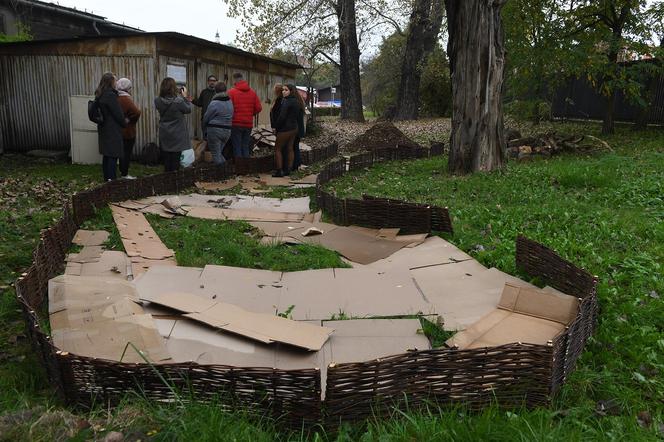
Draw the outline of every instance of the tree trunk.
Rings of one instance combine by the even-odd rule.
[[[442,24],[443,12],[442,0],[415,0],[409,23],[406,46],[402,62],[400,86],[397,99],[395,120],[409,120],[418,118],[420,86],[422,67],[428,55],[434,48]]]
[[[359,58],[360,54],[357,38],[355,4],[355,0],[339,0],[336,6],[336,12],[338,20],[339,34],[340,58],[341,118],[355,121],[364,122],[361,91]]]
[[[506,0],[445,0],[449,30],[448,51],[452,80],[453,107],[452,128],[448,169],[452,174],[464,174],[480,171],[491,171],[504,166],[506,145],[503,120],[502,93],[504,74],[505,53],[500,12]]]

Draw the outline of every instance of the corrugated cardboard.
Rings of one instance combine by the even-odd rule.
[[[54,330],[52,334],[55,346],[61,350],[83,356],[133,363],[145,363],[145,360],[155,363],[170,361],[170,356],[165,346],[163,338],[158,334],[153,318],[149,315],[133,315],[117,318],[113,320],[99,322],[88,328]],[[130,343],[134,345],[142,354],[137,353]]]
[[[403,272],[399,273],[383,274],[367,269],[325,269],[283,273],[282,281],[286,289],[282,294],[278,311],[286,311],[293,305],[290,315],[297,320],[329,319],[342,314],[349,317],[394,316],[422,313],[426,314],[431,313],[432,306],[426,302],[408,274]]]
[[[467,260],[472,260],[473,258],[450,243],[437,236],[433,236],[425,239],[421,244],[411,248],[405,248],[397,251],[393,254],[370,264],[372,268],[384,270],[397,269],[411,269],[429,266],[459,262]]]
[[[102,246],[84,246],[79,253],[75,254],[69,254],[66,259],[67,262],[86,263],[91,262],[95,262],[99,260],[104,249]]]
[[[470,348],[478,348],[502,345],[517,342],[545,345],[559,334],[575,318],[579,306],[577,298],[554,292],[524,287],[519,287],[509,283],[504,285],[504,290],[497,308],[490,312],[464,331],[457,334],[447,341],[447,345],[463,349]]]
[[[239,178],[233,178],[228,180],[220,182],[196,182],[195,185],[198,189],[210,191],[223,191],[228,190],[239,185]]]
[[[174,252],[165,246],[142,213],[117,206],[111,205],[112,214],[121,237],[125,249],[128,256],[133,257],[138,256],[148,260],[160,260],[174,257]]]
[[[95,276],[128,279],[131,269],[131,264],[127,256],[124,252],[116,251],[103,251],[97,261],[80,263],[72,262],[68,262],[64,274],[78,276]]]
[[[426,350],[431,348],[429,340],[421,331],[421,325],[419,319],[382,319],[366,320],[323,321],[323,325],[335,329],[335,333],[330,341],[331,355],[330,363],[341,363],[362,362],[415,350]]]
[[[330,329],[305,323],[301,323],[282,317],[251,312],[231,304],[211,301],[204,298],[186,293],[171,293],[162,293],[151,302],[183,312],[186,317],[232,333],[239,334],[267,344],[274,342],[279,342],[311,350],[319,350],[333,331]]]
[[[80,304],[50,314],[49,318],[51,330],[78,329],[94,327],[96,323],[115,319],[120,317],[140,314],[144,314],[143,308],[132,299],[126,297],[109,304],[103,304],[87,306],[82,299]]]
[[[98,231],[85,230],[79,229],[72,240],[73,243],[78,245],[85,246],[100,246],[106,242],[110,236],[109,232],[103,231],[104,230]]]
[[[89,277],[66,275],[60,275],[48,281],[49,297],[49,314],[72,307],[85,306],[91,308],[102,305],[109,305],[125,298],[138,301],[136,290],[132,283],[118,278]]]
[[[212,207],[190,207],[187,216],[204,219],[223,220],[267,221],[276,222],[296,222],[303,220],[303,214],[299,213],[286,213],[244,209],[245,210],[224,209]]]
[[[187,292],[199,295],[204,295],[209,292],[205,290],[203,283],[200,277],[203,269],[190,267],[175,266],[175,267],[155,265],[150,268],[138,278],[134,280],[136,290],[141,300],[150,301],[160,294],[169,291],[178,291]]]
[[[239,210],[243,209],[287,213],[301,213],[308,214],[310,211],[310,199],[308,196],[304,197],[279,199],[280,198],[268,198],[257,196],[234,195],[225,199],[230,203],[228,207],[231,209]]]
[[[505,283],[510,282],[526,286],[531,285],[495,269],[487,269],[476,261],[469,260],[463,262],[424,267],[410,270],[411,274],[429,302],[435,307],[435,311],[443,318],[445,330],[461,330],[469,326],[486,314],[496,308],[500,299]]]

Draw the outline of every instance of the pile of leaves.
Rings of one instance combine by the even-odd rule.
[[[419,144],[408,137],[391,122],[387,121],[383,121],[375,124],[364,133],[353,140],[344,149],[351,151],[373,150],[388,147],[420,147]]]

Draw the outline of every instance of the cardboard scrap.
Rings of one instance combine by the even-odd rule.
[[[489,347],[518,342],[545,345],[557,336],[576,316],[579,307],[579,303],[577,298],[552,291],[547,291],[534,288],[521,287],[506,283],[501,298],[496,309],[490,312],[464,331],[458,333],[446,342],[447,345],[463,349]]]
[[[373,268],[387,271],[391,269],[412,269],[471,260],[474,258],[447,241],[437,236],[433,236],[425,239],[422,243],[411,248],[404,248],[385,258],[369,264]],[[395,239],[399,242],[399,236]]]
[[[182,207],[182,203],[179,197],[175,195],[175,197],[166,198],[160,203],[165,207],[167,211],[176,215],[186,215],[187,210]]]
[[[100,246],[106,242],[110,236],[109,232],[103,231],[95,231],[78,229],[72,241],[74,244],[84,246]]]
[[[257,196],[234,195],[234,196],[224,197],[224,201],[229,202],[228,208],[233,209],[249,209],[288,213],[301,213],[308,214],[310,211],[310,197],[286,198],[282,199],[278,198],[268,198]]]
[[[279,342],[303,348],[311,351],[320,349],[328,339],[333,330],[331,329],[300,322],[277,316],[251,312],[231,304],[212,301],[187,293],[170,292],[161,294],[152,300],[151,302],[183,312],[186,317],[219,329],[233,333],[242,335],[267,344],[275,342]]]
[[[303,236],[309,236],[320,235],[324,233],[325,232],[321,229],[316,227],[310,227],[300,233]]]

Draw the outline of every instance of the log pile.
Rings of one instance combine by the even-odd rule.
[[[523,137],[516,131],[507,131],[508,141],[508,157],[520,160],[526,160],[537,156],[544,157],[548,157],[565,152],[582,152],[589,153],[597,151],[606,150],[612,151],[611,147],[604,141],[591,135],[562,135],[554,132],[525,137]]]

